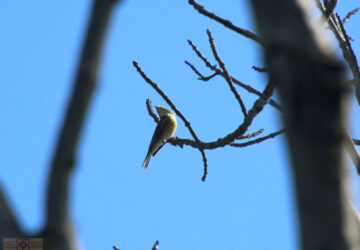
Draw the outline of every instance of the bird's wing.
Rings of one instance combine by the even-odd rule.
[[[172,122],[171,124],[171,119],[167,116],[163,116],[157,126],[153,135],[149,148],[149,153],[154,156],[157,152],[164,144],[165,143],[164,139],[164,135],[166,132],[166,131],[170,129]]]

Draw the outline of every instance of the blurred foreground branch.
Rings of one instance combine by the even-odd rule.
[[[360,233],[354,219],[354,210],[350,208],[345,154],[346,138],[345,122],[347,102],[349,87],[345,79],[344,67],[325,45],[325,41],[319,42],[324,36],[314,27],[310,27],[306,12],[296,1],[279,0],[275,1],[259,0],[251,0],[258,29],[264,41],[265,59],[269,73],[277,85],[283,110],[283,122],[286,128],[286,132],[292,163],[299,217],[301,245],[303,250],[328,249],[360,249],[359,240]],[[330,9],[330,20],[332,20]]]
[[[47,249],[57,249],[61,250],[72,249],[77,249],[76,242],[69,213],[70,187],[71,176],[75,165],[79,141],[85,120],[87,112],[90,106],[91,100],[97,84],[98,75],[105,38],[112,12],[117,1],[113,0],[94,0],[85,38],[76,73],[73,84],[73,88],[62,125],[59,134],[52,161],[51,161],[49,177],[47,185],[46,204],[46,214],[45,227],[41,236],[44,237],[44,247]]]
[[[77,249],[76,237],[72,227],[72,224],[69,213],[69,208],[71,177],[75,165],[77,152],[79,141],[85,120],[97,82],[100,62],[107,30],[111,16],[117,0],[94,0],[83,46],[73,84],[73,88],[65,114],[64,120],[60,130],[50,167],[49,177],[47,182],[45,212],[46,212],[45,224],[40,233],[29,234],[21,229],[20,225],[17,221],[13,211],[5,197],[4,192],[0,186],[0,237],[14,237],[21,238],[40,237],[44,238],[44,249],[60,250]]]

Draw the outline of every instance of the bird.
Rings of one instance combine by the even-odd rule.
[[[145,169],[147,169],[150,160],[152,156],[155,156],[156,154],[165,143],[172,137],[176,130],[177,126],[177,122],[175,114],[170,110],[164,107],[160,106],[156,106],[157,113],[159,114],[160,118],[158,125],[157,125],[149,146],[147,154],[143,163],[142,166]]]

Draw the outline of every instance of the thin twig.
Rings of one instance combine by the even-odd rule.
[[[147,99],[146,101],[146,105],[149,115],[153,118],[156,123],[159,123],[160,122],[160,118],[158,116],[154,111],[152,105],[152,103],[150,99]]]
[[[190,67],[195,73],[196,74],[200,77],[198,79],[204,78],[204,77],[196,68],[196,67],[186,60],[184,61],[189,67],[190,65]]]
[[[218,69],[216,65],[211,64],[208,60],[198,49],[191,40],[187,39],[189,40],[187,40],[189,45],[191,46],[193,50],[197,55],[205,64],[207,67],[214,71],[217,71]]]
[[[223,71],[217,68],[216,65],[211,64],[208,60],[199,50],[194,44],[191,40],[188,40],[189,45],[191,46],[193,50],[203,62],[204,62],[206,66],[220,75],[224,77],[225,76]],[[248,91],[248,92],[256,95],[260,97],[262,94],[262,93],[251,86],[244,83],[233,77],[231,77],[231,78],[234,83]],[[270,99],[269,104],[275,108],[281,111],[281,107],[279,103],[272,99]]]
[[[206,77],[200,78],[197,80],[208,81],[218,75],[220,74],[218,72],[214,72],[214,73]]]
[[[195,73],[196,74],[199,76],[198,80],[207,81],[220,74],[218,72],[214,72],[214,73],[208,76],[203,76],[196,68],[196,67],[186,60],[185,59],[185,64],[187,64]]]
[[[262,129],[260,129],[257,131],[256,132],[245,135],[242,135],[236,138],[236,139],[240,140],[243,139],[247,139],[258,136],[260,134],[265,130],[261,128]]]
[[[271,133],[268,135],[263,137],[257,138],[257,139],[242,143],[231,143],[230,146],[237,147],[244,147],[258,143],[262,142],[268,139],[273,138],[281,134],[286,130],[283,129],[276,132],[272,133]]]
[[[347,14],[343,20],[342,19],[342,23],[346,23],[349,19],[359,11],[359,8],[355,8],[355,9],[347,13]]]
[[[193,6],[198,12],[222,24],[228,28],[244,36],[257,42],[262,45],[263,45],[263,40],[251,31],[246,29],[241,28],[235,25],[230,21],[222,18],[213,13],[212,13],[207,10],[203,6],[199,4],[194,0],[189,0],[189,4]]]
[[[204,170],[203,171],[203,175],[201,179],[203,181],[205,181],[207,176],[208,171],[208,167],[206,155],[204,149],[199,149],[202,155],[203,161]]]
[[[224,63],[218,54],[214,42],[214,40],[211,33],[209,29],[207,29],[207,33],[209,38],[210,45],[215,58],[219,64],[223,72],[224,72],[225,78],[231,90],[235,96],[235,97],[239,103],[244,116],[245,118],[247,115],[247,111],[245,106],[243,102],[241,97],[234,86],[231,78]]]

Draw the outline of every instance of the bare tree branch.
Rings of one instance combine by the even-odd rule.
[[[193,147],[199,149],[203,158],[204,168],[204,174],[201,180],[205,181],[207,173],[207,159],[204,150],[207,149],[213,149],[219,147],[223,147],[230,144],[232,142],[237,138],[245,133],[255,117],[264,107],[268,103],[273,92],[275,87],[271,80],[266,87],[261,95],[249,111],[242,124],[233,132],[224,137],[212,142],[204,142],[199,139],[194,131],[191,126],[190,123],[178,109],[160,87],[147,76],[141,69],[136,61],[134,61],[133,64],[136,69],[146,82],[150,84],[160,95],[183,121],[195,140],[187,139],[175,138],[171,138],[168,142],[175,146],[178,145],[181,147],[184,145],[188,145]]]
[[[113,0],[94,0],[87,31],[76,75],[73,84],[73,89],[70,100],[65,115],[62,127],[61,127],[51,163],[46,196],[46,220],[45,228],[42,235],[45,239],[45,245],[46,249],[76,249],[75,238],[69,213],[69,194],[71,175],[75,164],[79,140],[87,112],[96,86],[102,51],[108,26],[114,6],[117,1]]]
[[[258,136],[260,134],[265,130],[261,128],[262,129],[260,129],[257,131],[256,132],[245,135],[238,136],[236,139],[239,140],[243,139],[247,139]]]
[[[190,65],[190,67],[195,73],[196,74],[200,77],[197,79],[203,79],[204,77],[196,68],[196,67],[186,60],[184,61],[189,67]]]
[[[160,122],[160,118],[158,116],[154,111],[152,105],[152,103],[150,99],[147,99],[146,102],[147,109],[149,114],[154,120],[157,124],[158,123]]]
[[[225,76],[224,72],[216,67],[216,65],[211,64],[208,60],[199,50],[194,44],[191,40],[188,40],[189,45],[190,45],[199,58],[202,59],[206,66],[220,75],[224,77],[226,77]],[[231,78],[234,83],[248,91],[248,92],[256,95],[260,97],[262,94],[261,92],[255,89],[251,86],[246,84],[231,76]],[[281,106],[275,100],[271,99],[270,98],[269,104],[275,108],[279,110],[281,110]]]
[[[260,143],[268,139],[274,138],[275,137],[285,132],[285,130],[284,129],[273,133],[270,133],[269,135],[262,137],[260,137],[256,139],[246,142],[242,143],[231,143],[230,146],[237,147],[244,147],[258,143]]]
[[[207,67],[214,71],[217,71],[218,70],[217,66],[210,63],[208,59],[204,56],[194,44],[191,40],[187,39],[189,40],[187,40],[189,45],[191,46],[193,50],[200,59],[204,62]]]
[[[218,54],[214,42],[214,40],[210,31],[211,30],[207,30],[207,32],[212,51],[223,72],[225,76],[225,78],[232,92],[234,93],[235,97],[239,103],[244,116],[245,118],[247,115],[247,111],[245,106],[240,95],[239,94],[233,84],[231,77],[228,72],[224,63]]]
[[[194,0],[189,0],[189,4],[193,6],[198,12],[222,24],[228,28],[240,34],[257,42],[262,45],[262,40],[255,34],[251,31],[246,29],[243,29],[239,27],[234,25],[231,21],[224,19],[220,17],[215,14],[208,11],[203,6],[199,4]]]
[[[199,76],[198,80],[207,81],[208,81],[218,75],[220,74],[218,72],[214,72],[214,73],[208,76],[207,77],[202,75],[196,68],[196,67],[186,60],[185,59],[185,64],[187,64],[195,73],[196,74]]]
[[[204,149],[199,149],[201,153],[203,161],[204,170],[203,175],[201,179],[203,181],[205,181],[207,176],[208,171],[208,167],[206,155]]]
[[[358,174],[360,174],[360,154],[356,147],[356,146],[353,139],[352,138],[349,131],[346,128],[346,139],[348,147],[348,151],[351,159],[352,159],[353,163],[355,166],[357,170]]]
[[[246,132],[256,115],[260,113],[268,102],[273,92],[275,87],[271,80],[270,80],[263,92],[261,96],[257,99],[253,105],[253,107],[249,110],[248,114],[244,119],[242,124],[238,126],[236,130],[223,137],[219,138],[215,141],[207,142],[200,141],[196,141],[189,139],[184,139],[177,137],[172,139],[168,141],[175,146],[179,145],[180,147],[184,145],[188,145],[195,148],[206,149],[214,149],[219,147],[223,147],[231,143]]]

